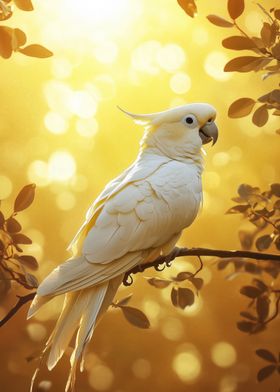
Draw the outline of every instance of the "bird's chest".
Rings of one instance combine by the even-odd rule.
[[[154,212],[162,215],[163,220],[165,220],[166,224],[174,228],[174,232],[179,231],[191,224],[195,218],[198,212],[202,197],[202,191],[201,178],[197,171],[178,165],[178,166],[168,170],[163,171],[159,177],[159,175],[151,178],[151,186],[159,201],[159,210]]]

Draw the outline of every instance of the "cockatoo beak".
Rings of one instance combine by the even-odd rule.
[[[202,140],[202,143],[205,144],[209,143],[211,140],[213,146],[216,142],[218,138],[218,129],[214,121],[212,123],[204,125],[199,131],[199,134]]]

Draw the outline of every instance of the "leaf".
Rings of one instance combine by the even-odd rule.
[[[241,312],[240,313],[241,316],[253,321],[257,321],[257,318],[248,312],[243,311]]]
[[[218,270],[222,270],[226,268],[232,260],[231,259],[227,260],[226,259],[224,260],[219,261],[218,266]]]
[[[117,305],[120,306],[126,305],[130,300],[132,298],[132,294],[127,295],[129,296],[124,297],[124,298],[119,300],[118,302],[117,300]]]
[[[46,48],[40,45],[36,44],[33,44],[20,49],[19,48],[19,52],[21,52],[21,53],[31,57],[43,58],[47,58],[52,56],[54,54]]]
[[[262,294],[262,291],[257,288],[258,287],[250,286],[243,286],[240,290],[240,292],[241,294],[253,299],[257,297]]]
[[[21,30],[17,28],[15,30],[14,28],[13,41],[13,46],[14,50],[18,49],[20,46],[25,45],[27,38],[25,33]]]
[[[268,287],[264,282],[258,279],[254,278],[253,281],[254,284],[263,292],[267,291]]]
[[[239,186],[237,191],[241,198],[248,199],[248,197],[257,193],[258,193],[259,189],[260,188],[255,187],[251,187],[253,186],[244,183]]]
[[[260,106],[255,112],[252,119],[253,122],[256,126],[261,127],[265,125],[267,123],[269,116],[266,103],[265,105]]]
[[[272,194],[278,197],[280,197],[280,185],[279,183],[275,183],[271,185],[271,190]]]
[[[237,19],[243,12],[245,7],[244,2],[244,0],[228,0],[228,10],[229,14],[232,19]]]
[[[255,105],[256,101],[250,98],[240,98],[232,103],[229,108],[228,111],[228,116],[231,118],[237,118],[244,117],[250,114],[252,110]]]
[[[33,270],[36,270],[38,267],[38,263],[34,256],[28,255],[20,255],[22,256],[17,256],[17,259],[24,265],[29,268]]]
[[[257,46],[253,40],[248,37],[238,36],[232,36],[223,40],[222,43],[223,46],[228,49],[239,50],[247,50],[252,49],[257,47]]]
[[[21,233],[17,233],[12,236],[13,242],[16,244],[32,244],[32,240],[28,237],[25,235]]]
[[[24,11],[32,11],[34,9],[32,4],[31,0],[14,0],[15,5],[20,9]]]
[[[273,240],[271,236],[269,235],[264,235],[260,237],[256,240],[256,246],[259,251],[262,251],[268,249],[271,244]]]
[[[14,218],[11,217],[7,219],[6,222],[7,231],[10,233],[15,233],[20,232],[22,228],[19,222]]]
[[[270,24],[266,22],[264,22],[261,31],[261,37],[265,47],[270,47],[272,42],[272,32]]]
[[[274,12],[274,15],[276,19],[280,20],[280,9],[276,9]]]
[[[233,23],[228,21],[221,17],[220,16],[211,14],[212,15],[208,15],[207,18],[211,23],[217,26],[226,28],[233,27],[234,25]]]
[[[262,272],[261,268],[257,265],[253,263],[249,262],[246,262],[244,268],[246,272],[253,274],[260,274]]]
[[[171,282],[170,280],[161,279],[154,277],[156,278],[151,278],[147,279],[148,283],[153,286],[157,288],[161,289],[165,288],[169,286]]]
[[[180,5],[183,10],[191,17],[194,17],[197,13],[197,8],[194,0],[177,0],[179,5]]]
[[[269,311],[269,302],[270,304],[269,298],[265,295],[257,298],[256,305],[256,309],[258,316],[259,320],[261,323],[265,321],[268,315]]]
[[[29,207],[33,201],[34,200],[35,192],[35,184],[31,184],[24,186],[16,198],[14,205],[14,211],[17,212],[21,211]]]
[[[6,59],[11,57],[13,51],[12,44],[12,29],[7,27],[1,26],[0,27],[0,56]]]
[[[229,209],[226,213],[226,214],[230,214],[243,213],[247,211],[247,209],[251,206],[247,205],[238,205],[236,206],[235,206]]]
[[[277,359],[276,358],[269,350],[265,349],[258,349],[257,351],[256,349],[256,354],[261,358],[265,360],[273,363],[277,363]]]
[[[173,280],[179,282],[187,280],[192,276],[192,273],[187,271],[181,271],[183,272],[179,272],[175,278],[173,278]]]
[[[5,220],[5,218],[2,212],[0,210],[0,229],[3,228]]]
[[[178,290],[178,304],[181,309],[185,309],[188,305],[189,306],[193,305],[195,298],[193,291],[187,288],[183,288],[179,287]]]
[[[178,291],[177,289],[173,287],[171,291],[171,300],[172,304],[176,307],[178,306]]]
[[[253,70],[257,71],[264,62],[264,60],[268,60],[262,57],[250,56],[240,56],[242,57],[238,57],[231,60],[225,65],[224,70],[226,72],[246,72],[253,71]]]
[[[253,237],[251,233],[247,231],[241,230],[238,233],[240,242],[243,249],[248,250],[252,247],[253,241]]]
[[[37,278],[33,275],[27,272],[25,274],[25,278],[28,285],[33,288],[37,288],[39,285]]]
[[[241,322],[237,322],[237,326],[239,330],[243,332],[252,333],[254,330],[256,326],[256,324],[252,322],[246,321],[239,321]]]
[[[150,327],[150,323],[148,319],[144,313],[138,309],[137,309],[133,307],[126,306],[122,306],[120,307],[124,315],[128,322],[129,322],[133,325],[139,328],[147,329]]]
[[[259,382],[260,382],[269,377],[275,370],[276,372],[277,367],[274,365],[269,365],[259,370],[258,375],[257,373],[257,378]]]
[[[196,290],[200,290],[202,288],[204,281],[203,283],[203,279],[194,277],[190,278],[189,281],[193,284],[196,289]]]
[[[272,47],[271,51],[274,57],[278,60],[280,60],[280,42],[279,42],[274,46]]]

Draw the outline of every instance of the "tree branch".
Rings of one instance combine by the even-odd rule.
[[[11,319],[19,310],[24,304],[30,301],[35,297],[36,293],[37,292],[33,292],[24,296],[16,296],[18,297],[18,301],[16,304],[7,314],[1,321],[0,319],[0,327],[1,327]]]
[[[202,256],[212,256],[220,258],[244,258],[253,259],[261,261],[275,261],[280,263],[280,255],[256,252],[237,250],[222,250],[203,248],[179,248],[175,247],[169,255],[159,257],[155,260],[146,264],[137,266],[126,272],[122,283],[126,286],[130,286],[133,282],[132,274],[141,273],[150,268],[154,268],[159,271],[163,270],[166,266],[170,267],[172,261],[177,257],[190,256],[198,256],[199,258]],[[0,327],[7,323],[20,309],[23,305],[32,300],[35,296],[37,292],[33,292],[24,296],[18,296],[18,301],[17,303],[0,322]],[[202,262],[199,269],[197,272],[201,270],[202,266]],[[163,265],[163,268],[159,267]]]
[[[143,265],[138,265],[133,268],[126,273],[123,280],[123,284],[126,286],[130,286],[133,282],[132,274],[141,273],[147,269],[155,267],[154,268],[159,271],[165,269],[158,266],[166,264],[165,265],[169,267],[174,259],[178,257],[189,256],[214,256],[220,258],[246,258],[253,259],[261,261],[275,261],[280,263],[280,255],[257,252],[246,251],[238,250],[222,250],[203,248],[179,248],[175,247],[169,255],[165,256],[160,256],[155,260],[151,262],[147,263]]]

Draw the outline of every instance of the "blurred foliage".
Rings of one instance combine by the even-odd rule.
[[[19,52],[27,56],[35,57],[40,58],[45,58],[49,57],[53,55],[53,53],[41,45],[35,44],[25,46],[27,39],[25,32],[18,28],[13,28],[6,26],[0,25],[0,56],[6,59],[10,58],[13,52]],[[14,5],[19,9],[23,11],[33,11],[33,6],[31,0],[0,0],[0,22],[5,21],[9,19],[13,16],[14,10]]]
[[[20,224],[16,218],[18,213],[28,208],[33,201],[35,193],[35,184],[31,184],[26,186],[20,191],[15,200],[12,214],[7,219],[0,209],[0,277],[0,301],[2,301],[11,287],[11,282],[15,282],[27,289],[31,290],[38,287],[38,283],[37,278],[32,274],[25,269],[37,270],[38,264],[36,258],[30,255],[26,255],[22,254],[23,250],[21,247],[23,245],[32,244],[32,240],[27,236],[21,232],[22,228]]]
[[[251,72],[263,72],[262,79],[265,80],[272,76],[278,76],[280,73],[280,27],[279,23],[280,17],[280,9],[272,8],[268,12],[262,5],[258,4],[262,11],[266,19],[262,25],[259,36],[249,36],[240,26],[236,21],[243,13],[245,9],[244,0],[233,0],[228,2],[228,11],[231,21],[226,20],[219,16],[215,15],[209,15],[208,20],[215,25],[220,27],[229,28],[235,27],[240,34],[225,38],[222,42],[223,47],[229,49],[239,51],[252,51],[258,56],[245,56],[237,57],[229,61],[225,66],[224,72],[240,72],[244,73]],[[258,108],[255,109],[252,119],[253,123],[259,127],[263,127],[267,122],[269,118],[269,111],[274,116],[280,116],[280,90],[276,81],[276,88],[255,100],[251,98],[241,98],[233,102],[229,108],[228,113],[229,117],[234,118],[239,118],[249,115],[258,103]],[[278,134],[280,130],[276,130]]]

